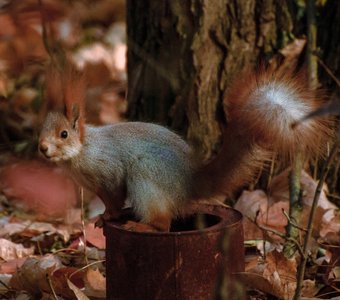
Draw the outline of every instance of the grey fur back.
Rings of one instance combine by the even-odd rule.
[[[190,147],[177,135],[165,128],[154,124],[137,122],[131,122],[105,126],[98,128],[86,125],[85,132],[85,141],[81,153],[70,162],[71,170],[84,186],[92,190],[97,187],[102,186],[108,191],[115,191],[118,186],[125,185],[127,189],[127,198],[134,208],[137,214],[145,219],[151,214],[150,205],[155,209],[166,212],[170,210],[173,214],[177,214],[189,197],[194,166],[191,160]]]

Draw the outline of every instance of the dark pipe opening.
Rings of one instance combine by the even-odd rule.
[[[206,214],[200,213],[196,213],[198,214],[195,214],[174,220],[173,221],[171,225],[170,232],[190,231],[200,229],[200,230],[213,226],[217,224],[221,221],[221,218],[215,215]]]
[[[171,222],[170,232],[176,232],[187,231],[200,230],[211,227],[221,222],[222,218],[218,216],[207,213],[193,213],[195,214],[188,215],[181,218],[176,219]],[[128,208],[123,210],[123,213],[119,220],[114,221],[117,224],[125,224],[128,220],[135,221],[140,221],[136,217],[131,209]]]

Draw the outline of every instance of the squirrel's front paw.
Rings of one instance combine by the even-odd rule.
[[[103,228],[103,227],[105,223],[106,222],[110,221],[114,219],[111,215],[105,212],[103,214],[99,215],[99,218],[98,219],[95,223],[95,227],[102,228]]]
[[[99,215],[99,216],[98,220],[94,223],[95,227],[102,228],[103,228],[105,220],[103,219],[102,215]]]

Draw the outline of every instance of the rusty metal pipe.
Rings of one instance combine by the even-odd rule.
[[[233,277],[234,273],[244,271],[244,256],[242,215],[234,209],[210,205],[201,205],[192,209],[188,217],[173,224],[171,232],[150,233],[146,232],[134,232],[123,229],[120,224],[111,222],[105,225],[104,230],[106,237],[107,299],[135,300],[140,299],[151,300],[156,299],[167,300],[182,299],[240,299],[238,285]],[[201,230],[195,230],[194,226],[198,215],[201,221],[203,217],[206,227]],[[225,298],[223,295],[230,295]]]

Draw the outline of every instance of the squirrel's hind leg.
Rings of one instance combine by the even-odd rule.
[[[128,184],[128,198],[133,208],[134,212],[142,224],[143,223],[150,227],[150,231],[161,231],[165,232],[169,231],[172,219],[174,214],[171,208],[174,201],[172,195],[168,195],[168,193],[158,186],[158,184],[151,180],[147,180],[144,178],[133,178],[135,179]]]
[[[103,227],[104,223],[110,221],[119,219],[122,213],[122,209],[124,205],[126,196],[126,192],[124,188],[118,188],[114,193],[110,194],[104,191],[98,191],[97,194],[99,197],[103,202],[105,206],[105,210],[103,214],[102,213],[97,221],[96,220],[95,226],[99,227]]]
[[[156,231],[169,232],[172,219],[172,215],[168,213],[157,211],[153,211],[152,215],[147,219],[143,219],[142,222],[156,229]]]

